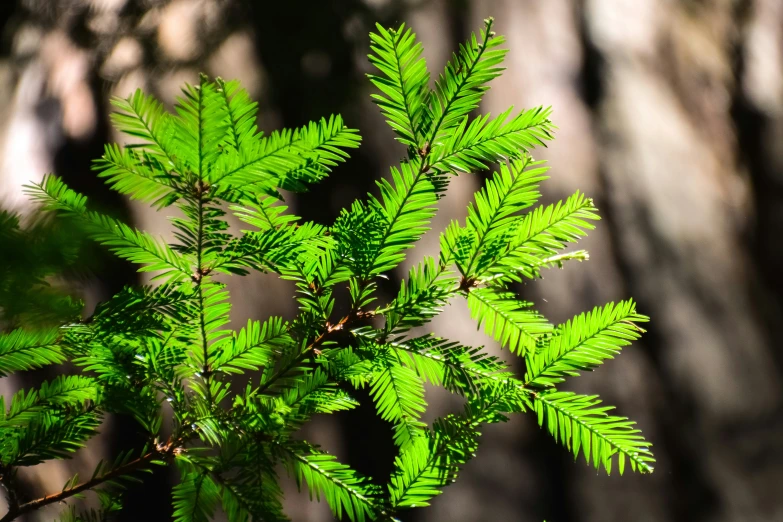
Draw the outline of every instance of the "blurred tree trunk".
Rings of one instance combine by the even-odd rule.
[[[542,487],[524,473],[525,493],[518,495],[520,464],[509,460],[501,467],[480,458],[453,490],[474,491],[499,472],[506,475],[486,489],[493,509],[517,513],[517,519],[592,520],[778,520],[783,511],[776,492],[783,472],[777,441],[781,440],[780,354],[774,336],[780,315],[781,157],[777,143],[781,104],[781,2],[740,3],[727,1],[684,2],[647,0],[513,1],[478,0],[472,4],[473,28],[488,13],[496,16],[498,33],[509,35],[508,70],[486,98],[485,108],[496,114],[510,103],[554,105],[557,140],[543,156],[551,160],[553,178],[544,188],[557,198],[579,188],[595,198],[605,220],[586,242],[592,258],[586,265],[571,267],[523,289],[552,316],[561,319],[605,301],[634,296],[653,321],[642,345],[628,350],[616,361],[572,384],[574,389],[599,393],[637,420],[655,445],[659,464],[653,477],[600,477],[581,464],[548,457]],[[436,508],[449,520],[475,520],[456,491],[448,491]],[[516,445],[522,462],[536,462],[539,454],[551,457],[551,443],[539,436],[531,446]],[[513,447],[490,444],[492,453],[513,454]]]
[[[368,97],[367,33],[374,23],[409,22],[420,35],[434,77],[457,45],[488,16],[495,15],[497,32],[508,37],[508,70],[486,97],[483,110],[497,114],[508,106],[553,105],[558,139],[538,156],[550,160],[552,179],[543,185],[548,202],[580,189],[595,199],[604,219],[584,244],[592,258],[519,288],[557,322],[604,302],[633,296],[653,320],[644,341],[595,373],[572,382],[572,389],[601,394],[622,413],[634,417],[655,446],[658,465],[654,476],[603,477],[571,458],[527,417],[486,429],[478,458],[468,464],[462,478],[426,510],[406,515],[409,520],[706,521],[781,520],[783,507],[776,494],[783,475],[781,396],[781,355],[775,336],[783,319],[783,250],[779,241],[783,222],[783,76],[783,0],[369,0],[259,3],[226,0],[18,0],[18,10],[5,28],[0,73],[0,186],[7,199],[18,198],[20,185],[53,170],[101,206],[117,209],[154,234],[168,230],[164,217],[110,196],[87,169],[104,141],[120,139],[107,126],[108,94],[124,95],[139,86],[160,96],[170,107],[182,81],[195,82],[198,70],[241,80],[261,105],[261,127],[298,126],[328,113],[341,112],[366,137],[362,149],[323,186],[294,200],[295,208],[307,218],[329,221],[341,207],[365,193],[403,155]],[[374,420],[359,433],[355,426],[374,418],[372,405],[353,415],[318,420],[306,433],[358,468],[381,479],[388,474],[393,453],[388,426]],[[278,308],[290,288],[267,276],[235,285],[234,320],[294,311]],[[126,519],[168,520],[165,474],[153,486],[133,493]],[[463,304],[455,304],[431,326],[434,332],[498,349],[474,328]],[[452,183],[435,222],[435,230],[460,217],[480,178],[463,175]],[[91,284],[93,302],[135,278],[124,265],[116,265]],[[306,504],[306,496],[293,496],[287,501],[294,520],[330,520],[326,507]],[[45,491],[60,488],[70,464],[57,464],[31,479],[31,487]],[[437,234],[430,233],[405,266],[437,251]],[[460,403],[445,395],[427,394],[436,413],[452,409]],[[109,431],[114,446],[128,445],[127,429]],[[11,14],[6,2],[0,16]]]

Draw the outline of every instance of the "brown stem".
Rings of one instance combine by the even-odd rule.
[[[310,351],[316,351],[326,338],[328,334],[334,331],[331,326],[327,326],[327,331],[321,334],[296,357],[289,363],[272,375],[257,391],[259,394],[263,393],[269,389],[271,385],[284,375],[296,365],[304,360],[304,359]],[[340,324],[342,328],[342,320]],[[1,519],[0,522],[4,522]]]
[[[22,504],[12,505],[8,512],[1,518],[0,522],[9,522],[24,514],[54,503],[61,502],[84,491],[89,490],[103,483],[132,472],[143,467],[158,457],[170,457],[179,446],[179,441],[157,446],[140,457],[99,476],[71,488],[36,499]]]
[[[336,324],[326,323],[326,330],[322,333],[311,343],[295,358],[289,363],[275,373],[262,385],[255,392],[261,394],[268,390],[274,382],[283,376],[297,364],[303,361],[310,351],[314,352],[319,355],[318,348],[332,335],[336,332],[344,330],[348,326],[354,321],[371,314],[360,311],[354,311],[341,318]],[[5,522],[1,519],[0,522]]]

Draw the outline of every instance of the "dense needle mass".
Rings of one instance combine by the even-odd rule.
[[[325,498],[335,515],[355,521],[394,519],[401,510],[428,505],[476,453],[482,424],[505,421],[509,414],[528,412],[571,451],[597,468],[650,472],[655,459],[632,421],[615,415],[596,398],[555,389],[566,378],[597,367],[640,336],[645,318],[630,300],[602,307],[555,326],[513,292],[511,285],[588,254],[568,248],[590,230],[598,216],[592,201],[578,192],[559,204],[536,207],[547,169],[530,151],[553,137],[548,108],[472,117],[506,55],[489,19],[480,34],[472,36],[452,58],[432,88],[420,45],[409,28],[379,29],[371,35],[374,99],[409,155],[378,183],[378,192],[344,210],[332,225],[303,221],[288,211],[279,190],[304,190],[323,179],[359,145],[359,135],[338,116],[264,136],[256,127],[256,105],[238,83],[201,77],[197,86],[185,85],[173,114],[142,92],[115,101],[114,125],[133,138],[133,146],[108,145],[95,170],[117,191],[171,213],[176,241],[170,244],[89,208],[86,199],[52,175],[27,190],[44,208],[77,223],[117,255],[154,274],[154,286],[126,289],[99,306],[91,318],[44,331],[18,330],[0,334],[0,375],[71,360],[80,373],[56,378],[36,389],[19,391],[2,409],[0,468],[10,507],[2,522],[90,489],[99,493],[101,510],[67,509],[62,520],[95,520],[121,508],[123,485],[156,465],[177,465],[181,477],[172,494],[175,521],[208,521],[221,508],[231,522],[286,520],[277,473],[284,468],[316,498]],[[297,433],[315,413],[337,413],[358,406],[349,389],[367,387],[378,414],[389,426],[399,450],[391,480],[385,486],[362,476]],[[132,415],[147,434],[147,444],[100,464],[91,477],[73,477],[60,492],[38,499],[20,499],[14,479],[17,468],[69,456],[94,434],[106,412]],[[453,222],[441,233],[439,257],[428,257],[411,269],[391,303],[377,303],[377,278],[397,267],[429,227],[451,176],[494,170],[469,207],[465,223]],[[244,275],[258,269],[295,282],[300,314],[290,322],[277,317],[250,321],[238,331],[228,327],[231,297],[215,275]],[[523,357],[526,369],[521,376],[482,349],[432,335],[411,335],[411,329],[426,324],[452,299],[466,299],[473,319],[514,356]],[[465,410],[425,425],[425,382],[464,397]],[[335,315],[335,287],[349,288],[348,314]],[[236,236],[229,231],[225,217],[230,211],[248,227]],[[232,375],[249,374],[247,386],[234,385]],[[171,426],[163,426],[165,410],[172,411]]]

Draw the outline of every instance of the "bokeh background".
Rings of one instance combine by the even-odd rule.
[[[485,429],[479,454],[430,509],[412,513],[406,520],[467,522],[480,521],[783,521],[783,415],[781,329],[783,318],[783,0],[0,0],[0,200],[4,207],[31,213],[20,186],[54,171],[99,207],[155,233],[168,235],[166,218],[108,192],[89,168],[106,142],[122,140],[108,125],[109,99],[141,87],[171,106],[182,82],[196,82],[198,71],[239,79],[261,105],[259,126],[267,131],[339,112],[365,136],[361,149],[325,183],[290,200],[297,213],[328,223],[345,204],[362,195],[403,155],[369,97],[368,33],[375,23],[411,25],[421,38],[433,76],[441,69],[455,47],[490,14],[508,41],[507,70],[484,99],[482,110],[497,114],[509,106],[553,105],[557,140],[535,156],[550,160],[552,178],[543,187],[548,202],[580,189],[595,199],[604,219],[585,243],[592,259],[551,273],[521,290],[555,321],[608,301],[632,296],[653,320],[644,339],[596,372],[570,382],[574,390],[597,393],[639,422],[659,460],[653,476],[605,477],[572,458],[527,416]],[[371,405],[354,413],[315,421],[304,433],[362,471],[382,479],[389,474],[393,453],[390,428],[373,418]],[[73,461],[44,466],[22,477],[30,494],[59,490],[70,472],[81,470],[135,441],[132,423],[111,418],[97,442]],[[234,319],[294,313],[289,287],[267,276],[234,283]],[[141,282],[131,267],[103,256],[91,272],[69,282],[90,308],[124,285]],[[144,486],[132,490],[122,520],[168,521],[170,474],[156,473]],[[472,324],[464,306],[456,303],[431,326],[436,332],[497,350]],[[437,232],[451,219],[463,217],[465,205],[482,178],[463,175],[453,182],[434,225]],[[331,521],[330,512],[287,483],[289,512],[294,521]],[[405,265],[437,250],[437,234],[428,234]],[[434,414],[454,406],[453,398],[429,392]],[[25,382],[21,377],[0,379],[0,392],[10,394]],[[47,511],[27,520],[53,520],[57,511]]]

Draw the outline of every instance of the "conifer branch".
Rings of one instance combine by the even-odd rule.
[[[23,503],[13,503],[15,493],[13,489],[6,490],[12,501],[9,511],[1,518],[0,522],[10,522],[25,514],[50,504],[62,502],[75,495],[95,488],[105,483],[133,473],[146,467],[160,459],[170,460],[181,447],[181,442],[170,441],[165,444],[156,446],[145,454],[125,464],[103,474],[94,477],[78,485],[65,489],[61,492],[49,494],[34,500]],[[9,470],[3,470],[3,485],[6,486],[5,479]]]
[[[453,105],[460,97],[488,48],[491,40],[495,37],[492,27],[494,23],[494,18],[490,17],[484,21],[485,23],[482,42],[478,46],[474,56],[470,63],[456,63],[456,71],[460,78],[449,97],[448,95],[444,101],[438,119],[434,123],[429,133],[429,143],[434,142],[447,116],[449,116]]]
[[[264,393],[276,382],[285,376],[290,371],[305,360],[310,354],[314,353],[318,354],[318,348],[328,341],[330,336],[332,336],[337,332],[342,331],[356,319],[361,316],[355,313],[343,317],[336,324],[327,323],[324,330],[294,358],[271,376],[258,388],[257,393],[260,394]]]
[[[87,200],[50,175],[29,190],[46,208],[78,219],[94,239],[166,281],[160,286],[124,290],[97,308],[91,318],[48,330],[17,330],[0,334],[0,375],[67,362],[74,373],[0,399],[0,481],[7,492],[9,509],[2,522],[98,487],[102,510],[81,513],[71,506],[65,519],[98,520],[120,507],[119,483],[154,464],[176,464],[182,475],[172,494],[175,522],[209,522],[220,507],[231,522],[286,520],[277,470],[281,463],[317,498],[323,495],[337,518],[392,521],[399,510],[426,505],[452,480],[477,451],[480,425],[505,421],[509,415],[532,411],[555,439],[596,467],[653,471],[650,445],[627,418],[610,415],[598,398],[556,390],[565,378],[596,368],[642,335],[633,301],[607,305],[555,327],[513,292],[510,284],[570,260],[587,259],[585,251],[564,249],[584,236],[598,217],[591,200],[577,193],[564,202],[535,208],[546,168],[528,154],[551,137],[550,109],[533,108],[510,118],[510,109],[496,118],[472,116],[491,80],[500,74],[505,52],[489,18],[479,36],[471,35],[431,88],[421,45],[406,27],[373,33],[371,63],[381,72],[369,79],[381,92],[372,95],[409,156],[378,182],[379,194],[343,210],[331,226],[310,222],[288,213],[280,191],[303,190],[326,176],[360,140],[338,115],[263,137],[256,127],[257,106],[237,82],[200,76],[198,86],[185,85],[172,113],[141,92],[117,101],[116,126],[142,143],[107,147],[95,170],[117,191],[160,208],[175,204],[184,216],[170,218],[176,241],[167,244],[120,222],[87,210]],[[348,387],[367,388],[380,418],[390,423],[399,452],[389,486],[384,490],[325,452],[292,436],[315,414],[333,414],[359,406]],[[13,481],[18,468],[68,457],[94,435],[105,412],[131,415],[151,441],[173,432],[167,443],[119,455],[111,465],[99,464],[88,482],[73,477],[61,491],[22,504]],[[464,226],[454,220],[440,236],[440,254],[412,267],[392,302],[376,306],[378,278],[386,278],[428,229],[451,175],[488,169],[497,163],[500,168],[476,194]],[[276,316],[231,329],[229,292],[216,274],[242,276],[252,271],[272,272],[295,284],[299,313],[288,321]],[[435,318],[456,294],[466,297],[472,318],[513,354],[525,357],[526,373],[518,378],[511,365],[482,349],[431,335],[411,337],[409,332]],[[463,396],[466,410],[425,425],[426,384]],[[256,230],[232,229],[225,208]],[[250,384],[240,388],[232,375],[245,373]],[[34,286],[52,271],[34,271]],[[0,215],[0,235],[11,223]],[[337,287],[348,284],[347,303]],[[382,327],[368,320],[381,315]]]

